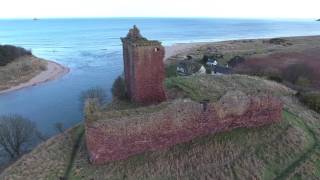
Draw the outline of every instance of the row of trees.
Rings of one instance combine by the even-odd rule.
[[[32,52],[27,50],[23,48],[10,45],[0,45],[0,66],[4,66],[9,63],[18,58],[22,56],[28,55],[32,55]]]

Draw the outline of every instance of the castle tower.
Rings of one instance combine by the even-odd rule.
[[[165,52],[164,48],[159,41],[150,41],[143,37],[140,33],[139,29],[135,25],[132,30],[130,28],[128,35],[121,39],[123,44],[123,49],[124,71],[125,75],[126,89],[127,93],[131,100],[138,103],[149,104],[161,102],[165,100],[166,98],[163,86],[163,82],[165,77],[165,73],[163,60],[164,58]]]

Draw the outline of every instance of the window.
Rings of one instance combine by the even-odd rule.
[[[154,51],[157,52],[161,50],[159,48],[155,48]]]

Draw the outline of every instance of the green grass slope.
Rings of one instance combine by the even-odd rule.
[[[125,160],[113,162],[102,166],[94,166],[89,163],[81,127],[77,127],[41,145],[2,173],[0,179],[56,179],[63,176],[73,179],[93,179],[97,180],[104,179],[320,179],[320,173],[320,128],[320,115],[300,104],[298,100],[293,96],[293,91],[279,84],[254,77],[234,75],[230,76],[202,76],[170,78],[166,80],[168,91],[179,95],[197,100],[208,98],[213,101],[217,99],[227,91],[236,89],[249,93],[260,91],[270,92],[284,101],[283,121],[277,124],[253,129],[238,129],[231,131],[197,138],[187,143],[179,144],[166,150],[144,153]],[[107,107],[108,111],[115,107],[121,109],[118,104]],[[124,107],[134,108],[124,103]]]

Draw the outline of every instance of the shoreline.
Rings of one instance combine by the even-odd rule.
[[[0,91],[0,95],[1,95],[19,90],[30,87],[39,85],[50,81],[55,80],[61,77],[70,72],[70,69],[55,62],[53,61],[45,60],[43,60],[47,62],[47,69],[38,74],[28,81],[20,84],[16,86],[11,87],[7,89],[3,90]]]
[[[300,39],[318,38],[320,37],[320,35],[309,35],[307,36],[279,36],[273,37],[253,38],[248,38],[232,39],[228,40],[200,42],[175,43],[171,45],[167,46],[165,46],[165,56],[164,61],[165,63],[171,58],[175,56],[187,53],[198,48],[202,46],[211,45],[222,45],[230,43],[235,43],[243,41],[260,41],[273,39],[280,38],[289,39],[293,40],[296,39]]]
[[[70,69],[59,64],[53,61],[45,60],[48,64],[47,65],[47,70],[43,71],[28,81],[1,91],[0,90],[0,95],[11,92],[30,87],[39,85],[45,83],[49,81],[55,80],[61,77],[66,74],[70,71]],[[240,39],[220,41],[204,42],[177,43],[169,46],[165,46],[165,54],[164,63],[170,63],[170,58],[173,58],[175,56],[185,54],[198,48],[203,46],[210,45],[219,45],[224,44],[244,41],[248,40],[259,41],[263,40],[272,39],[273,38],[261,38],[253,39],[247,38],[249,39]],[[278,37],[273,37],[275,38],[279,38],[296,39],[305,38],[320,37],[320,35],[313,35],[309,36],[300,36]]]
[[[171,57],[185,52],[193,49],[206,44],[210,43],[212,42],[191,42],[189,43],[176,43],[169,46],[165,46],[165,57],[164,59],[165,61]]]

